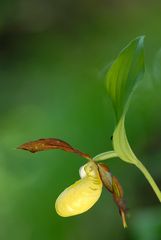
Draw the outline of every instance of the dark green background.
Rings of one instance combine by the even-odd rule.
[[[63,0],[59,1],[45,0],[5,0],[1,0],[0,5],[0,101],[0,223],[0,240],[93,240],[97,239],[138,240],[161,240],[161,208],[159,202],[145,178],[134,166],[126,164],[118,159],[112,159],[106,162],[114,175],[118,177],[124,188],[126,202],[129,209],[128,230],[123,230],[121,219],[109,193],[104,190],[100,199],[91,210],[79,216],[68,218],[62,218],[57,215],[54,208],[54,203],[58,195],[68,186],[79,178],[78,171],[80,166],[85,163],[84,159],[76,155],[59,151],[42,152],[34,155],[28,152],[16,150],[17,146],[27,141],[45,137],[54,137],[62,139],[83,151],[94,156],[99,153],[112,149],[111,138],[115,123],[112,106],[105,89],[104,74],[108,66],[122,48],[133,38],[139,35],[146,35],[145,44],[145,51],[146,73],[144,79],[135,93],[130,106],[126,123],[129,140],[137,155],[147,167],[161,189],[161,66],[161,55],[159,51],[161,47],[161,1],[117,1]]]

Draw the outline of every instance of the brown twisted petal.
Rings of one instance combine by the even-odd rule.
[[[109,191],[112,193],[113,193],[112,178],[112,176],[109,169],[107,165],[100,163],[96,165],[98,165],[98,167],[99,173],[102,181],[104,185],[107,189]]]
[[[58,149],[63,150],[69,152],[75,153],[80,155],[80,156],[89,160],[91,159],[90,155],[87,154],[82,152],[77,149],[73,148],[71,145],[64,141],[59,139],[53,138],[47,138],[45,139],[40,139],[33,141],[28,142],[23,144],[18,147],[18,149],[21,149],[29,151],[33,153],[35,153],[41,151],[49,150],[54,149]]]
[[[128,227],[127,226],[126,221],[126,207],[123,198],[123,190],[121,185],[116,177],[112,175],[107,165],[98,163],[98,167],[99,173],[102,181],[107,190],[111,192],[113,196],[113,198],[115,202],[118,207],[120,214],[121,215],[124,228]]]

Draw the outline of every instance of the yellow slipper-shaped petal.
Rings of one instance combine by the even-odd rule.
[[[82,213],[88,210],[89,209],[96,203],[100,196],[102,191],[102,182],[99,175],[98,171],[97,166],[94,162],[91,161],[84,166],[84,170],[86,175],[81,179],[77,181],[72,185],[63,191],[59,196],[56,201],[55,205],[56,211],[59,215],[63,217],[67,217],[77,215]]]

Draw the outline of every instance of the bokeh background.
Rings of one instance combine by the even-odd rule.
[[[15,149],[21,144],[28,141],[46,137],[54,137],[62,139],[83,151],[93,156],[104,151],[110,150],[112,146],[110,138],[113,131],[115,122],[112,106],[105,89],[104,74],[108,66],[122,48],[133,38],[139,35],[146,35],[145,48],[146,73],[144,79],[135,93],[132,100],[126,123],[129,140],[136,153],[149,170],[161,189],[161,41],[161,2],[156,0],[131,1],[127,0],[80,0],[76,1],[72,0],[0,0],[0,132],[0,240],[49,240],[53,239],[64,240],[116,239],[121,240],[161,240],[161,207],[154,193],[144,177],[134,166],[126,164],[118,159],[112,159],[107,162],[113,174],[118,177],[124,188],[125,198],[129,211],[127,231],[123,229],[121,219],[109,193],[104,190],[100,199],[91,210],[79,216],[68,218],[62,218],[57,215],[54,209],[54,203],[58,195],[68,186],[79,178],[78,171],[79,167],[85,163],[84,159],[76,155],[57,150],[33,154]]]

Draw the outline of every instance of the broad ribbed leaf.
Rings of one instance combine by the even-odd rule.
[[[130,42],[120,53],[108,71],[106,77],[106,81],[107,89],[108,93],[111,98],[114,108],[116,116],[118,122],[121,117],[123,113],[124,115],[127,109],[130,97],[135,87],[137,82],[142,78],[144,71],[144,37],[142,36],[138,37]]]
[[[112,65],[108,72],[106,81],[108,93],[111,98],[114,108],[117,121],[117,125],[114,132],[113,137],[113,143],[114,151],[119,158],[129,163],[135,164],[142,172],[152,187],[158,198],[161,203],[161,193],[158,187],[148,171],[135,155],[132,150],[128,141],[125,128],[125,116],[127,111],[131,96],[139,80],[143,77],[144,69],[144,48],[143,50],[144,37],[138,37],[129,43],[121,52],[117,58]]]

